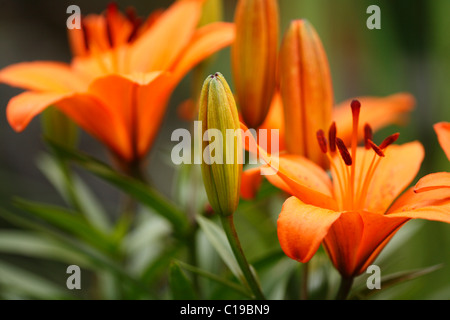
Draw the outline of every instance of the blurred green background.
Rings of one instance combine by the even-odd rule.
[[[450,121],[450,10],[450,0],[425,1],[351,0],[332,1],[326,0],[280,0],[281,20],[281,33],[285,30],[291,19],[307,18],[316,29],[322,40],[330,62],[336,103],[351,97],[366,95],[383,96],[402,91],[411,92],[418,101],[407,127],[388,127],[375,135],[378,139],[396,131],[401,132],[400,143],[419,139],[426,147],[426,157],[420,175],[440,171],[450,171],[450,164],[438,144],[432,125],[440,121]],[[69,62],[71,57],[67,42],[65,25],[67,17],[66,8],[72,4],[78,4],[83,14],[100,13],[110,1],[0,0],[0,68],[22,61],[49,60]],[[414,299],[450,299],[450,226],[443,223],[423,221],[410,221],[405,228],[405,235],[410,231],[412,235],[390,258],[385,273],[421,268],[443,263],[443,267],[433,273],[397,286],[379,295],[378,298]],[[22,91],[0,84],[0,202],[1,207],[8,208],[12,197],[19,196],[27,199],[57,204],[63,203],[36,166],[36,159],[44,149],[39,121],[35,119],[23,133],[15,134],[6,121],[5,110],[8,100]],[[190,128],[190,124],[179,119],[176,114],[176,107],[190,96],[192,76],[188,75],[173,94],[166,119],[155,146],[151,152],[150,176],[160,191],[171,197],[178,169],[170,163],[170,135],[174,129],[182,127]],[[40,273],[57,282],[65,283],[66,275],[62,266],[49,261],[24,258],[18,255],[0,252],[0,260],[20,265],[27,270]],[[80,175],[84,177],[111,215],[116,214],[119,199],[117,190],[97,179],[80,171]],[[140,16],[146,16],[152,9],[169,6],[172,1],[131,1],[116,1],[121,9],[134,5]],[[232,83],[228,48],[218,53],[217,58],[209,68],[210,72],[220,71]],[[101,145],[86,134],[82,134],[79,148],[100,159],[108,160]],[[374,4],[381,8],[381,30],[370,30],[366,27],[367,7]],[[232,21],[236,1],[224,0],[224,20]],[[278,213],[281,203],[277,203],[270,208],[274,216]],[[0,220],[0,228],[11,228],[7,222]],[[252,238],[244,235],[242,240],[244,244]],[[2,289],[2,276],[0,272],[0,293]]]

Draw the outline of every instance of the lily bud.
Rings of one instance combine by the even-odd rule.
[[[239,201],[242,166],[242,158],[243,154],[242,145],[239,116],[234,98],[230,88],[224,77],[219,73],[210,76],[205,80],[200,97],[199,118],[201,125],[202,150],[203,158],[201,167],[203,179],[206,191],[210,204],[214,211],[224,216],[230,216],[236,211]]]
[[[232,67],[237,100],[243,119],[247,126],[256,129],[263,123],[268,113],[276,85],[276,80],[278,49],[279,21],[278,5],[276,0],[240,0],[237,5],[235,14],[236,38],[232,48]]]
[[[286,149],[290,153],[304,156],[322,166],[327,166],[327,161],[316,142],[316,133],[319,129],[327,127],[331,122],[332,118],[333,98],[332,85],[328,61],[320,39],[312,25],[307,20],[296,20],[291,23],[284,37],[280,51],[280,80],[281,92],[285,111]]]

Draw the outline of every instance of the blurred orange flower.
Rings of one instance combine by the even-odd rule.
[[[450,189],[450,172],[440,172],[438,173],[433,173],[426,176],[419,180],[419,181],[416,185],[414,190],[416,193],[420,193],[434,190],[445,189]],[[437,135],[439,142],[447,157],[450,162],[450,123],[446,122],[442,122],[434,125],[434,129]]]
[[[198,63],[216,51],[230,44],[234,39],[234,24],[219,22],[197,28],[202,9],[203,0],[178,0],[166,10],[153,12],[144,23],[130,9],[125,16],[113,5],[109,5],[104,15],[88,15],[82,19],[82,29],[69,30],[69,38],[74,57],[70,64],[43,61],[18,63],[7,67],[0,71],[0,82],[28,90],[11,99],[7,107],[7,117],[10,124],[16,131],[23,131],[31,120],[50,105],[54,105],[75,121],[79,125],[106,145],[121,162],[129,163],[137,162],[145,156],[152,145],[162,122],[169,97],[176,86],[188,71]]]
[[[332,125],[327,139],[322,129],[317,133],[318,145],[330,162],[332,178],[320,166],[301,156],[288,155],[277,157],[269,156],[263,149],[258,150],[272,168],[278,168],[277,174],[266,178],[274,185],[293,196],[284,202],[277,224],[279,241],[283,250],[290,258],[304,263],[311,259],[322,243],[332,262],[344,278],[351,278],[364,272],[394,235],[408,220],[419,218],[450,223],[450,189],[437,189],[417,194],[412,187],[397,199],[400,194],[412,181],[418,172],[425,152],[420,142],[413,142],[402,145],[393,145],[399,134],[390,136],[378,146],[371,140],[370,127],[366,124],[365,147],[357,147],[358,131],[353,130],[351,140],[351,150],[348,150],[344,142],[336,136],[336,126]],[[352,127],[358,128],[360,104],[354,100]]]

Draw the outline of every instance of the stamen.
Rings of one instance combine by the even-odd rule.
[[[356,156],[358,140],[359,118],[360,114],[361,104],[358,100],[353,100],[351,103],[352,114],[353,118],[353,129],[351,146],[352,150],[353,165],[351,167],[351,173],[350,192],[352,207],[353,210],[355,202],[354,199],[355,195],[354,191],[355,189],[355,184]]]
[[[371,140],[368,140],[368,142],[371,147],[375,152],[378,156],[383,157],[385,157],[385,155],[383,151]]]
[[[331,154],[336,152],[336,141],[337,131],[336,124],[337,123],[333,122],[330,127],[329,132],[329,144]]]
[[[327,141],[325,137],[324,131],[323,130],[319,130],[318,132],[317,130],[317,137],[318,143],[322,152],[325,154],[327,154],[328,150],[327,145]]]
[[[115,44],[113,40],[113,37],[112,22],[115,18],[118,12],[118,7],[117,3],[113,2],[108,4],[106,12],[106,27],[107,37],[111,48],[113,48]]]
[[[81,29],[83,33],[83,36],[86,53],[88,53],[90,48],[89,41],[90,40],[88,32],[86,25],[86,22],[85,24],[84,19],[81,19]]]
[[[126,14],[128,19],[132,24],[133,25],[133,29],[128,39],[128,43],[130,43],[134,41],[142,24],[142,20],[141,18],[137,16],[136,11],[134,7],[128,7],[126,10]]]
[[[352,166],[353,160],[352,162],[352,157],[349,152],[342,139],[338,138],[336,138],[336,145],[339,151],[344,162],[347,166]]]
[[[371,148],[371,143],[370,145],[369,140],[373,140],[373,133],[372,129],[370,125],[366,123],[364,127],[364,133],[365,149],[368,150]]]
[[[379,148],[383,150],[385,149],[390,145],[396,142],[399,137],[400,134],[398,133],[396,133],[388,137],[380,144]]]

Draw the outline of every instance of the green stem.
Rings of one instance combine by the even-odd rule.
[[[309,268],[309,263],[304,263],[302,266],[302,282],[301,286],[300,299],[303,300],[307,300],[308,298],[308,286]]]
[[[346,300],[353,284],[354,278],[352,277],[349,278],[343,277],[342,276],[340,285],[336,298],[336,300]]]
[[[265,300],[264,294],[262,293],[261,289],[252,272],[242,249],[237,233],[235,228],[233,218],[233,214],[227,217],[221,216],[221,221],[232,250],[237,261],[241,269],[249,287],[252,292],[254,296],[257,300]]]
[[[191,231],[187,238],[187,243],[189,255],[189,261],[191,265],[197,266],[198,255],[197,252],[197,244],[196,240],[197,228],[195,225],[191,230]],[[192,277],[194,288],[200,297],[201,296],[199,279],[197,275],[197,273],[193,273],[193,279]]]

